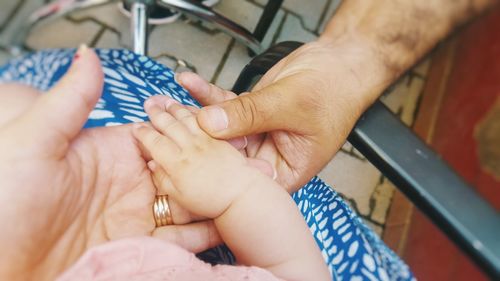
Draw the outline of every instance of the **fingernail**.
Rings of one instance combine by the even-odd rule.
[[[221,107],[215,106],[210,106],[202,109],[202,113],[204,112],[206,115],[205,119],[209,128],[207,128],[213,132],[215,132],[220,131],[228,128],[228,118],[226,113]]]
[[[174,73],[174,81],[178,84],[182,85],[182,81],[181,77],[180,79],[182,71],[181,73]]]
[[[184,87],[184,75],[185,77],[187,73],[189,76],[189,72],[178,72],[180,73],[175,73],[174,76],[174,80],[183,87]]]
[[[144,102],[143,107],[145,109],[150,108],[154,103],[154,101],[150,98],[148,99]]]
[[[81,44],[78,49],[74,56],[73,60],[76,60],[80,58],[86,51],[87,53],[88,48],[85,44]]]
[[[229,139],[228,142],[234,147],[239,150],[246,148],[247,144],[248,146],[248,141],[246,137],[244,136],[245,137],[240,137]]]
[[[243,148],[246,148],[248,144],[248,140],[246,136],[243,136],[244,141],[244,145]]]
[[[273,168],[273,178],[271,179],[276,180],[278,175],[277,176],[277,172],[275,168]]]
[[[177,103],[178,105],[178,102],[176,100],[172,99],[168,99],[164,102],[164,106],[165,110],[169,110],[167,109],[172,105]]]
[[[150,170],[153,171],[155,170],[157,166],[156,165],[155,161],[153,160],[152,160],[148,162],[147,165]]]

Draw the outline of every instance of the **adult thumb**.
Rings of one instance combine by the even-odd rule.
[[[225,139],[255,134],[275,130],[284,129],[285,124],[282,112],[286,109],[285,101],[279,88],[279,84],[274,84],[257,91],[243,94],[238,97],[219,104],[205,107],[198,113],[197,118],[198,122],[204,131],[214,137]]]
[[[37,138],[37,142],[48,144],[48,147],[58,147],[59,152],[62,145],[69,143],[81,130],[88,117],[98,100],[102,92],[103,82],[103,74],[99,59],[95,53],[83,44],[78,50],[74,57],[72,64],[68,71],[54,87],[45,94],[40,97],[27,114],[24,119],[31,131]]]

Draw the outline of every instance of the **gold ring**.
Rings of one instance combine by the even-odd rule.
[[[154,202],[153,207],[153,212],[156,225],[156,227],[159,227],[173,224],[173,221],[170,208],[168,202],[168,195],[157,195]]]

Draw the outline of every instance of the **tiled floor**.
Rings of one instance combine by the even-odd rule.
[[[185,70],[196,71],[207,79],[225,88],[230,88],[243,67],[250,59],[245,48],[226,35],[208,26],[184,20],[167,25],[153,27],[150,37],[150,55],[166,65],[178,71]],[[26,46],[35,50],[47,48],[76,47],[82,42],[94,47],[111,48],[130,48],[129,20],[116,10],[116,4],[111,4],[75,13],[37,27],[32,31],[26,42]],[[382,233],[393,194],[394,188],[368,161],[347,143],[326,168],[321,172],[321,176],[348,200],[359,213],[378,233]],[[264,41],[266,46],[285,40],[310,41],[316,38],[339,4],[340,0],[285,0]],[[404,77],[382,97],[383,101],[408,124],[412,124],[417,104],[426,77],[428,62],[424,61]],[[9,57],[4,48],[22,23],[35,8],[49,1],[39,0],[20,0],[16,1],[0,1],[0,63],[5,62]],[[255,26],[261,11],[264,0],[222,0],[215,9],[251,29]]]

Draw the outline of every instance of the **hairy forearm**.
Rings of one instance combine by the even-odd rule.
[[[270,271],[278,277],[288,280],[329,280],[330,276],[327,267],[315,242],[304,220],[297,207],[286,191],[271,179],[264,179],[257,182],[255,186],[243,192],[230,206],[223,214],[214,220],[217,228],[222,238],[236,256],[238,261],[243,264],[262,267]]]
[[[480,14],[500,1],[496,0],[442,0],[424,1],[402,0],[384,0],[372,1],[348,0],[343,2],[323,33],[320,39],[326,42],[330,42],[334,45],[339,42],[353,40],[371,50],[362,53],[368,55],[362,60],[369,61],[377,66],[368,69],[377,71],[378,79],[382,86],[387,86],[406,70],[414,64],[443,38],[449,34],[458,26]],[[375,96],[381,91],[374,91]]]

